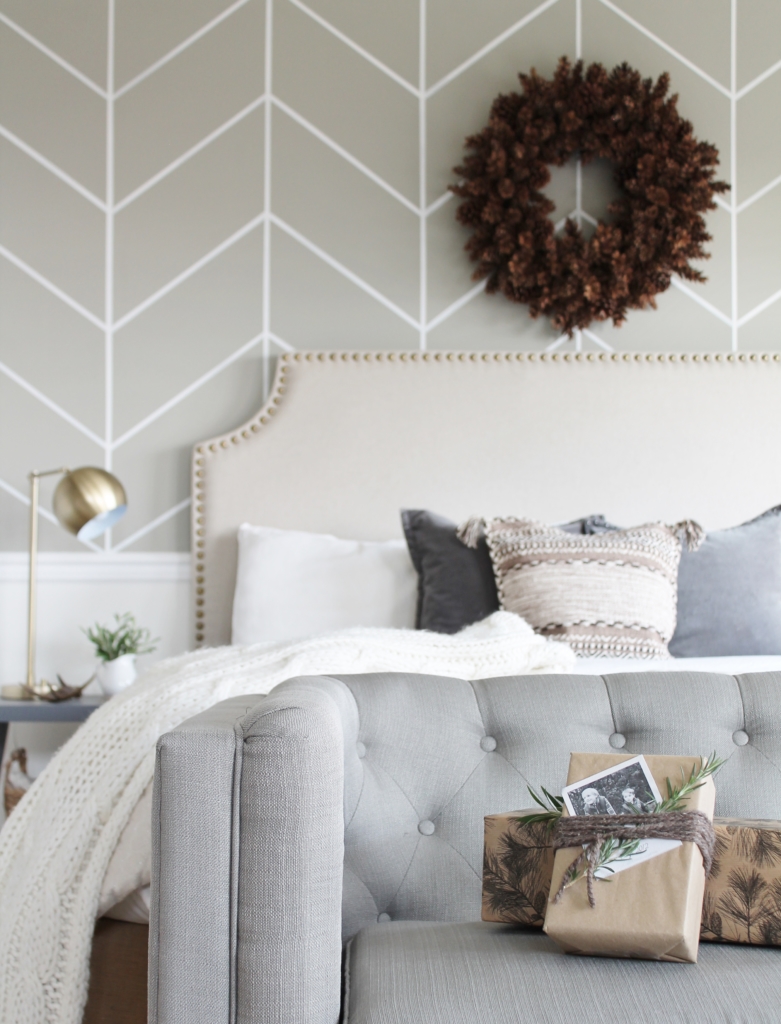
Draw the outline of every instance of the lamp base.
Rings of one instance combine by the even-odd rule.
[[[5,684],[0,689],[0,697],[5,700],[33,700],[33,697],[24,684]]]

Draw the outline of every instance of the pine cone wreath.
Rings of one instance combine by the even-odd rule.
[[[713,145],[695,140],[692,125],[677,112],[677,95],[668,96],[669,76],[663,73],[655,84],[624,63],[608,73],[601,64],[572,64],[563,56],[551,81],[532,72],[519,76],[523,91],[495,98],[487,127],[466,140],[467,156],[455,172],[461,180],[450,189],[461,198],[456,219],[473,230],[465,249],[477,264],[474,279],[487,278],[487,292],[500,292],[513,301],[528,305],[531,317],[549,316],[554,326],[570,335],[594,321],[612,320],[617,327],[631,308],[655,307],[655,296],[669,287],[673,273],[692,282],[706,279],[690,262],[709,257],[703,247],[710,239],[702,213],[715,208],[714,195],[729,190],[727,183],[713,180],[719,152]],[[622,197],[608,206],[609,222],[600,222],[589,240],[570,217],[559,237],[549,216],[555,207],[542,191],[550,180],[549,166],[563,166],[576,154],[585,165],[597,157],[611,161]]]

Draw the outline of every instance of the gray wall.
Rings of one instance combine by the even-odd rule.
[[[130,551],[186,550],[188,543],[188,455],[191,442],[239,423],[259,406],[277,352],[291,348],[541,349],[558,341],[546,322],[530,320],[522,308],[475,291],[447,189],[466,134],[482,126],[495,93],[515,88],[517,72],[534,66],[547,75],[563,53],[612,65],[626,60],[651,77],[667,70],[698,136],[717,144],[733,191],[709,219],[714,238],[706,285],[669,289],[656,312],[635,313],[621,330],[602,325],[565,346],[658,350],[781,349],[781,130],[781,4],[776,0],[403,0],[157,0],[0,0],[0,549],[19,550],[26,545],[26,472],[51,465],[92,463],[111,465],[130,491],[131,511],[110,540]],[[583,209],[595,217],[604,210],[610,175],[598,166],[583,173]],[[561,217],[576,209],[575,166],[557,173],[550,189]],[[43,548],[73,551],[80,546],[47,520],[42,531]]]

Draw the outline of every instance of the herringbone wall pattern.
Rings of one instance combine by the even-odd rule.
[[[32,468],[95,462],[113,468],[129,489],[132,510],[107,543],[121,550],[185,550],[188,546],[188,454],[192,441],[234,426],[258,407],[278,351],[300,348],[542,349],[555,347],[680,350],[781,349],[781,2],[764,0],[306,0],[0,0],[0,549],[26,546],[26,472]],[[706,285],[674,284],[654,312],[635,313],[621,330],[603,325],[567,341],[473,281],[447,187],[466,134],[482,126],[495,93],[514,89],[519,69],[551,73],[561,53],[612,65],[626,60],[650,77],[667,70],[698,135],[717,144],[732,191],[709,218],[714,240]],[[555,174],[549,190],[561,217],[574,213],[586,225],[604,211],[611,187],[607,168],[571,166]],[[45,517],[41,543],[52,550],[79,547]]]

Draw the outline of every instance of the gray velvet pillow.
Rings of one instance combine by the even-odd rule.
[[[492,565],[485,538],[481,537],[476,548],[467,548],[456,536],[457,524],[437,514],[423,510],[401,510],[402,523],[411,559],[418,574],[418,593],[416,628],[451,634],[470,624],[486,617],[499,608],[498,598]]]
[[[752,521],[736,527],[709,533],[697,551],[683,551],[679,569],[677,627],[668,648],[674,657],[781,654],[781,506],[777,506]]]
[[[476,548],[468,548],[456,536],[457,524],[444,517],[425,510],[401,510],[402,523],[412,561],[418,574],[418,595],[416,628],[451,634],[470,624],[486,617],[499,608],[499,604],[493,568],[485,539],[481,537]],[[591,516],[565,524],[561,528],[571,533],[582,534],[603,532],[616,528],[605,522],[604,516]]]

